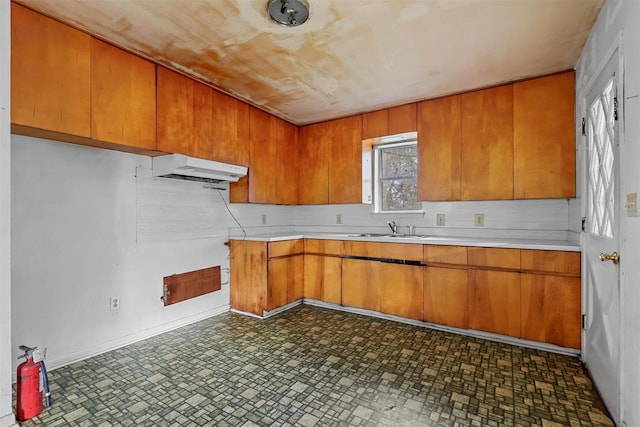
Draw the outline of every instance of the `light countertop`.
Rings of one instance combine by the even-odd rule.
[[[525,249],[550,250],[582,252],[580,244],[563,240],[528,239],[508,238],[466,237],[426,236],[414,236],[392,237],[388,235],[361,236],[357,233],[334,233],[304,232],[279,232],[266,234],[249,234],[245,236],[230,236],[230,240],[244,240],[272,242],[305,238],[314,239],[363,241],[370,242],[445,245]]]

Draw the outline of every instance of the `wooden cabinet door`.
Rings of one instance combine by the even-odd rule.
[[[558,198],[571,198],[576,196],[576,174],[574,110],[575,100],[575,92],[574,71],[521,82],[514,83],[514,198],[519,199]]]
[[[414,131],[417,131],[417,103],[411,103],[388,109],[388,129],[389,135]]]
[[[580,278],[532,274],[521,274],[521,324],[522,338],[537,341],[544,342],[577,349],[581,349],[581,283]]]
[[[91,116],[92,120],[91,137],[96,140],[153,150],[156,148],[156,66],[152,63],[92,37],[91,56]]]
[[[219,161],[238,165],[249,166],[249,105],[232,97],[218,91],[212,89],[211,131],[212,159]]]
[[[276,119],[276,198],[275,202],[278,204],[294,205],[298,203],[298,137],[298,127],[280,119]]]
[[[331,132],[327,122],[315,124],[301,127],[299,131],[299,154],[298,187],[299,191],[298,198],[299,204],[303,205],[318,204],[327,204],[329,201],[329,152],[331,144]]]
[[[458,328],[467,329],[469,325],[468,320],[468,273],[466,269],[445,268],[435,267],[425,267],[424,272],[424,321],[435,323]]]
[[[389,135],[389,110],[387,109],[366,113],[362,115],[362,139],[366,139],[386,136]]]
[[[158,65],[157,70],[157,150],[169,153],[178,153],[206,159],[212,159],[211,130],[212,89],[191,79]]]
[[[469,328],[472,329],[516,337],[520,337],[520,273],[470,269],[469,274]]]
[[[304,255],[298,255],[287,258],[289,259],[287,291],[287,303],[289,303],[300,300],[304,297]]]
[[[241,311],[255,314],[259,316],[263,316],[263,311],[267,304],[267,286],[268,282],[267,267],[267,243],[243,240],[232,240],[230,250],[230,292],[231,308]]]
[[[387,263],[380,263],[380,312],[420,321],[422,320],[423,302],[423,272],[421,266],[417,266]]]
[[[276,200],[276,117],[251,106],[250,113],[250,163],[248,175],[249,193],[249,202],[258,203],[274,203]]]
[[[331,142],[329,162],[329,204],[362,203],[362,116],[358,115],[332,121],[328,123],[331,129]]]
[[[419,164],[418,177],[418,199],[426,201],[444,201],[461,200],[461,99],[458,95],[420,102],[418,106],[418,160]]]
[[[461,200],[494,200],[513,199],[513,89],[511,84],[478,91],[470,92],[460,95],[461,103]]]
[[[90,68],[91,36],[16,4],[11,3],[11,120],[13,124],[42,129],[90,138],[91,134],[91,97]]]
[[[342,278],[342,305],[366,309],[376,311],[380,311],[380,262],[347,258],[343,259]]]
[[[342,304],[342,259],[338,257],[318,255],[312,255],[304,254],[304,297],[335,304]]]
[[[291,257],[275,258],[268,261],[268,275],[267,298],[266,310],[270,311],[287,304],[288,298],[287,294],[289,285],[293,275],[294,275],[294,269],[290,261]]]

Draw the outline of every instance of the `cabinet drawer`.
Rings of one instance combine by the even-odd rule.
[[[468,264],[473,266],[513,269],[520,269],[520,249],[514,249],[492,248],[470,247],[468,249]]]
[[[330,255],[334,255],[338,256],[342,255],[343,250],[343,242],[334,240],[310,239],[305,239],[305,252],[308,253]]]
[[[407,260],[421,261],[423,257],[422,254],[422,246],[415,244],[389,243],[377,243],[353,241],[345,241],[345,255],[350,256],[354,256],[378,258],[385,258]]]
[[[434,263],[467,265],[467,247],[463,246],[430,245],[425,245],[423,250],[424,256],[424,264]]]
[[[302,254],[304,249],[304,243],[302,239],[298,239],[294,240],[290,240],[274,242],[268,242],[268,258],[273,258],[277,257],[293,255],[298,254]]]
[[[580,276],[581,272],[580,252],[555,251],[539,250],[521,250],[521,268],[525,270],[558,273],[563,273]]]

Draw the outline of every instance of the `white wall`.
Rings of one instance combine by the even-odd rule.
[[[395,214],[373,214],[371,205],[337,205],[303,206],[296,207],[296,228],[300,230],[348,232],[383,232],[390,231],[386,222],[393,220],[400,226],[398,231],[407,233],[409,225],[417,226],[415,234],[457,236],[487,236],[491,237],[572,240],[579,237],[573,233],[568,233],[569,213],[569,201],[565,199],[557,200],[532,200],[468,202],[423,202],[424,214],[403,213]],[[474,216],[477,212],[484,214],[484,227],[474,227]],[[445,226],[436,226],[436,214],[445,214]],[[341,215],[342,225],[335,224],[337,214]]]
[[[622,52],[624,63],[624,95],[619,97],[624,117],[624,130],[621,145],[621,174],[622,182],[620,192],[623,196],[628,193],[640,191],[640,169],[637,164],[640,159],[640,2],[632,0],[607,0],[576,69],[577,75],[577,100],[585,96],[585,85],[601,63],[606,60],[611,47],[617,43],[618,37],[622,34]],[[640,425],[640,406],[637,401],[640,394],[640,365],[637,358],[640,353],[640,298],[640,267],[638,263],[640,256],[640,218],[629,218],[622,215],[621,270],[620,296],[621,304],[621,407],[620,424],[631,427]]]
[[[218,265],[228,267],[228,248],[224,244],[228,237],[228,228],[235,225],[216,191],[203,189],[201,183],[135,177],[151,167],[151,159],[147,157],[13,135],[12,215],[12,292],[11,299],[13,360],[18,356],[17,346],[23,344],[48,348],[48,367],[53,368],[228,310],[230,288],[226,284],[222,290],[167,307],[160,302],[163,276]],[[268,225],[293,224],[293,207],[232,205],[231,210],[245,226],[259,227],[262,211],[268,211]],[[109,311],[109,296],[120,297],[120,311]],[[142,221],[145,227],[144,239],[139,239]],[[148,210],[152,198],[156,217]],[[223,195],[228,202],[228,191]]]
[[[14,425],[15,419],[12,410],[12,390],[11,383],[12,373],[11,330],[11,202],[10,194],[11,170],[10,115],[10,0],[0,0],[0,426],[7,426]]]

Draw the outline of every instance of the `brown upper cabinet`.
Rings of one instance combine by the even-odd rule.
[[[205,85],[166,68],[157,66],[157,150],[168,153],[179,153],[205,159],[212,159],[212,152],[210,140],[211,132],[211,121],[212,89]]]
[[[276,124],[276,202],[278,204],[284,204],[293,205],[298,203],[298,127],[278,118]]]
[[[446,201],[461,200],[461,99],[459,95],[420,102],[418,107],[418,200],[435,201]]]
[[[361,183],[361,177],[362,115],[349,117],[306,126],[300,127],[299,146],[299,204],[354,203],[360,203],[362,198]]]
[[[511,84],[488,89],[461,94],[461,200],[494,200],[513,199],[513,88]]]
[[[575,73],[571,71],[565,73],[514,83],[514,198],[519,199],[556,198],[570,198],[576,196],[575,134],[574,106],[575,102]]]
[[[256,108],[250,107],[250,131],[249,135],[250,145],[250,165],[248,173],[249,185],[249,202],[258,203],[275,203],[277,191],[276,190],[276,118]]]
[[[142,148],[152,150],[156,149],[156,68],[154,64],[94,38],[91,41],[91,135],[92,139]]]
[[[14,125],[24,126],[89,138],[91,134],[91,87],[90,78],[91,36],[11,2],[12,23],[11,50],[11,120]]]
[[[391,135],[413,131],[417,130],[416,114],[417,116],[417,103],[412,103],[364,114],[362,115],[362,139],[366,139]]]
[[[245,166],[249,165],[249,122],[250,109],[249,105],[232,97],[218,91],[212,89],[211,136],[212,152],[211,157],[215,160],[228,163]]]
[[[418,104],[419,199],[429,201],[528,199],[575,197],[574,99],[574,72],[559,74],[422,102]]]

